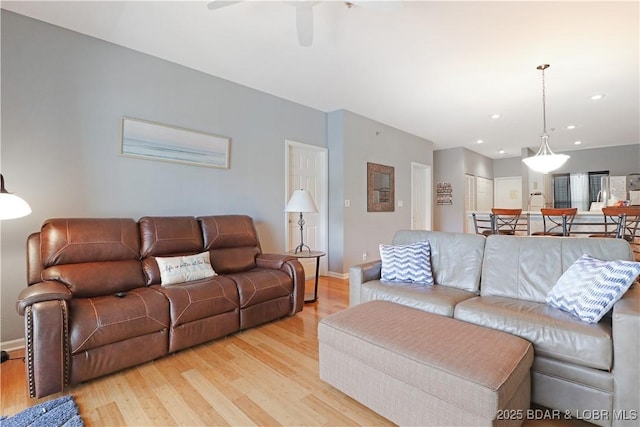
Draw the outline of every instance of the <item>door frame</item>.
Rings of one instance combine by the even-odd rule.
[[[325,252],[327,256],[321,257],[320,261],[319,274],[324,276],[328,274],[328,204],[328,148],[303,143],[291,140],[285,140],[285,200],[283,206],[286,206],[291,189],[289,187],[290,170],[289,166],[290,158],[289,154],[292,147],[314,152],[319,155],[320,163],[319,171],[316,177],[317,181],[320,185],[319,195],[314,201],[318,209],[319,219],[319,247],[313,249]],[[291,250],[294,248],[289,248],[289,214],[284,211],[284,216],[285,244],[286,250]]]
[[[411,162],[411,229],[415,229],[414,213],[416,200],[415,202],[413,195],[416,183],[414,181],[414,170],[422,170],[424,173],[425,190],[424,205],[424,211],[425,215],[424,222],[427,230],[433,230],[433,171],[431,165],[415,162]]]

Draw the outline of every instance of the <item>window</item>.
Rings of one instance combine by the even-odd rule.
[[[554,190],[553,196],[554,204],[554,208],[571,208],[570,185],[570,174],[559,174],[553,176]]]
[[[579,179],[578,175],[582,176],[584,174],[560,174],[553,175],[553,199],[555,208],[567,208],[576,207],[580,210],[588,210],[591,203],[596,201],[601,190],[601,178],[609,175],[609,171],[593,171],[587,173],[588,179],[588,199],[589,203],[585,203],[585,196],[582,189],[573,188],[574,197],[572,199],[572,175],[573,175],[573,187],[580,185],[581,188],[584,184],[584,179]],[[580,197],[576,196],[580,193]]]
[[[590,202],[596,202],[599,195],[602,189],[601,178],[609,175],[609,171],[597,171],[593,172],[589,172],[589,190]]]

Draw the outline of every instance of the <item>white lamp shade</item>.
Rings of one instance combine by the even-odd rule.
[[[319,212],[312,198],[310,193],[306,190],[299,189],[294,191],[285,208],[285,212],[291,212],[312,213]]]
[[[31,213],[31,209],[27,202],[26,202],[21,198],[13,194],[9,193],[0,193],[0,220],[13,219],[22,217],[27,215]]]
[[[568,160],[570,156],[563,154],[544,154],[542,155],[537,155],[523,159],[523,161],[530,169],[540,173],[546,174],[559,168]]]

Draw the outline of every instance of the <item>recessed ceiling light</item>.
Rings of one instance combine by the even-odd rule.
[[[503,149],[501,149],[497,152],[500,154],[506,154],[506,151]]]
[[[598,94],[591,96],[590,100],[598,100],[602,99],[605,95],[603,94]]]
[[[575,145],[579,145],[582,144],[582,141],[575,141],[574,143]]]
[[[478,144],[482,144],[484,141],[481,139],[479,139],[475,142]]]
[[[493,114],[492,116],[491,114],[491,119],[497,119],[501,117],[501,115],[499,114]]]
[[[576,125],[568,125],[566,128],[566,129],[571,130],[576,128]]]

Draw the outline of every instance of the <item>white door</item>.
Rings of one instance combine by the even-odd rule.
[[[475,175],[465,174],[465,219],[464,224],[465,226],[464,231],[469,233],[472,229],[475,233],[474,225],[470,222],[469,215],[476,210],[476,192]]]
[[[490,211],[493,206],[494,208],[493,187],[493,181],[494,180],[476,176],[476,192],[475,209],[479,212],[486,212]]]
[[[431,166],[414,162],[412,162],[412,179],[411,183],[412,193],[411,205],[412,211],[412,221],[411,228],[415,230],[432,230],[432,177]]]
[[[318,209],[318,213],[303,213],[304,226],[302,235],[303,241],[312,251],[318,251],[327,252],[328,242],[327,230],[328,218],[328,200],[327,149],[291,141],[286,141],[286,155],[287,175],[286,186],[287,202],[294,190],[301,189],[308,190]],[[301,235],[299,223],[300,213],[287,213],[286,218],[287,225],[286,230],[287,250],[292,250],[300,244]],[[316,263],[316,258],[306,259],[299,259],[305,270],[305,274],[308,279],[315,277]],[[320,257],[320,275],[326,275],[328,268],[327,256]]]
[[[495,207],[500,208],[506,208],[515,209],[522,208],[522,177],[508,177],[506,178],[495,178],[494,182],[495,194]]]

